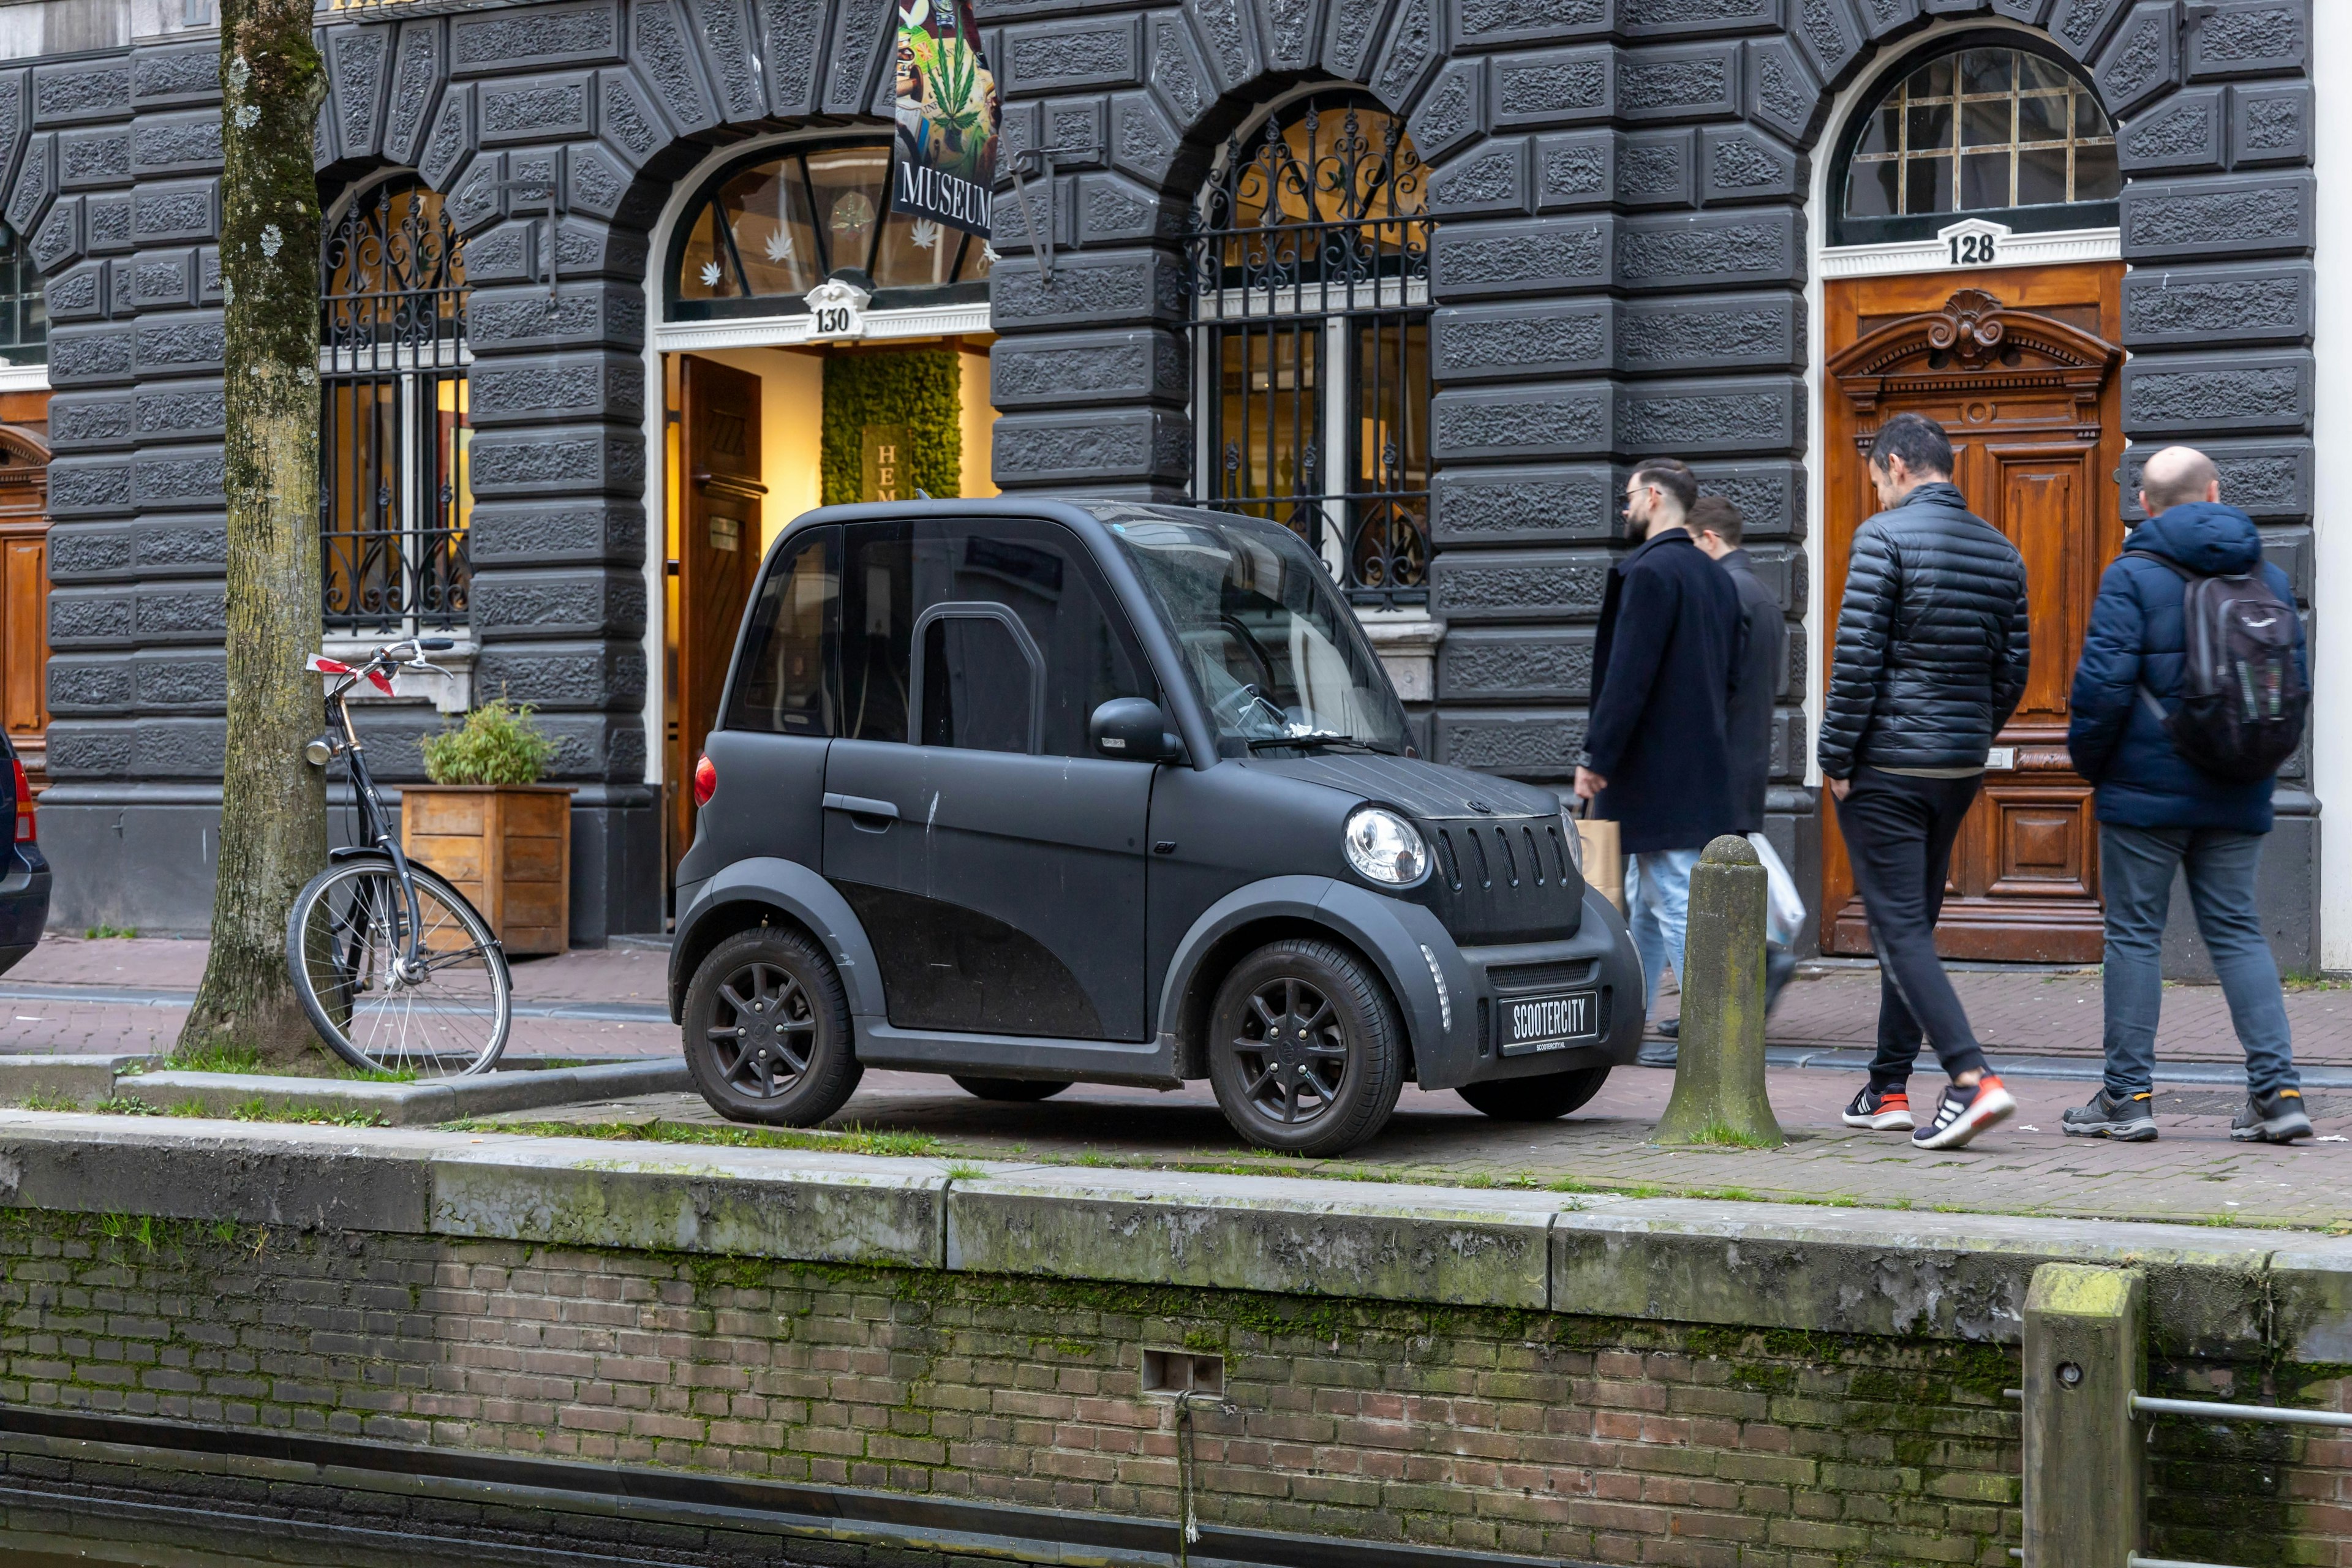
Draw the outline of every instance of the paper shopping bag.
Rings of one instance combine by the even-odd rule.
[[[1612,820],[1601,820],[1580,816],[1574,819],[1580,841],[1584,880],[1589,886],[1604,896],[1622,915],[1626,909],[1623,881],[1623,859],[1621,848],[1620,825]]]

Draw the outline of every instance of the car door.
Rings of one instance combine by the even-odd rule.
[[[1117,1041],[1146,1040],[1146,835],[1154,768],[1088,754],[1087,718],[1110,697],[1156,695],[1132,634],[1079,539],[1064,527],[1038,520],[950,520],[846,525],[844,542],[841,731],[825,762],[824,872],[858,912],[875,946],[895,1027]]]
[[[716,726],[702,740],[716,777],[712,804],[698,810],[697,842],[677,868],[681,889],[736,860],[771,856],[817,868],[821,863],[820,803],[824,787],[825,755],[837,727],[840,527],[822,524],[791,533],[761,580],[743,631],[741,654]],[[680,787],[690,788],[694,756]]]

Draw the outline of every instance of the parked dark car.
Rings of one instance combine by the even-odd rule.
[[[1169,1087],[1206,1077],[1236,1131],[1265,1148],[1336,1153],[1378,1131],[1408,1079],[1509,1121],[1556,1117],[1581,1106],[1635,1050],[1643,1025],[1639,964],[1619,915],[1581,879],[1575,831],[1552,792],[1417,760],[1396,693],[1318,557],[1288,529],[1243,517],[1132,502],[1004,500],[827,508],[798,519],[772,547],[744,621],[720,714],[694,773],[698,833],[679,868],[670,992],[695,1081],[714,1108],[734,1120],[808,1125],[838,1110],[866,1067],[944,1072],[983,1099],[1039,1100],[1078,1080]]]
[[[5,734],[0,734],[0,756],[5,756],[10,781],[5,791],[7,803],[0,863],[0,973],[5,973],[36,948],[45,928],[49,908],[51,872],[37,845],[37,813],[25,768]]]

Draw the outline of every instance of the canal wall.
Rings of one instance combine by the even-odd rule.
[[[633,1543],[638,1561],[1169,1563],[1188,1502],[1208,1561],[1379,1568],[1471,1560],[1722,1564],[2005,1563],[2019,1536],[2018,1337],[2032,1269],[2054,1259],[2136,1267],[2148,1279],[2154,1391],[2338,1406],[2352,1358],[2352,1241],[2287,1233],[940,1162],[513,1137],[0,1114],[0,1502],[16,1509],[131,1501],[418,1541]],[[2246,1565],[2352,1557],[2344,1443],[2186,1423],[2158,1429],[2150,1552]]]

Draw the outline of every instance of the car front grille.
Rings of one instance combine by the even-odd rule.
[[[1422,824],[1436,862],[1421,893],[1457,942],[1465,945],[1555,940],[1573,934],[1580,922],[1583,885],[1569,858],[1559,816],[1535,818],[1451,819]]]

